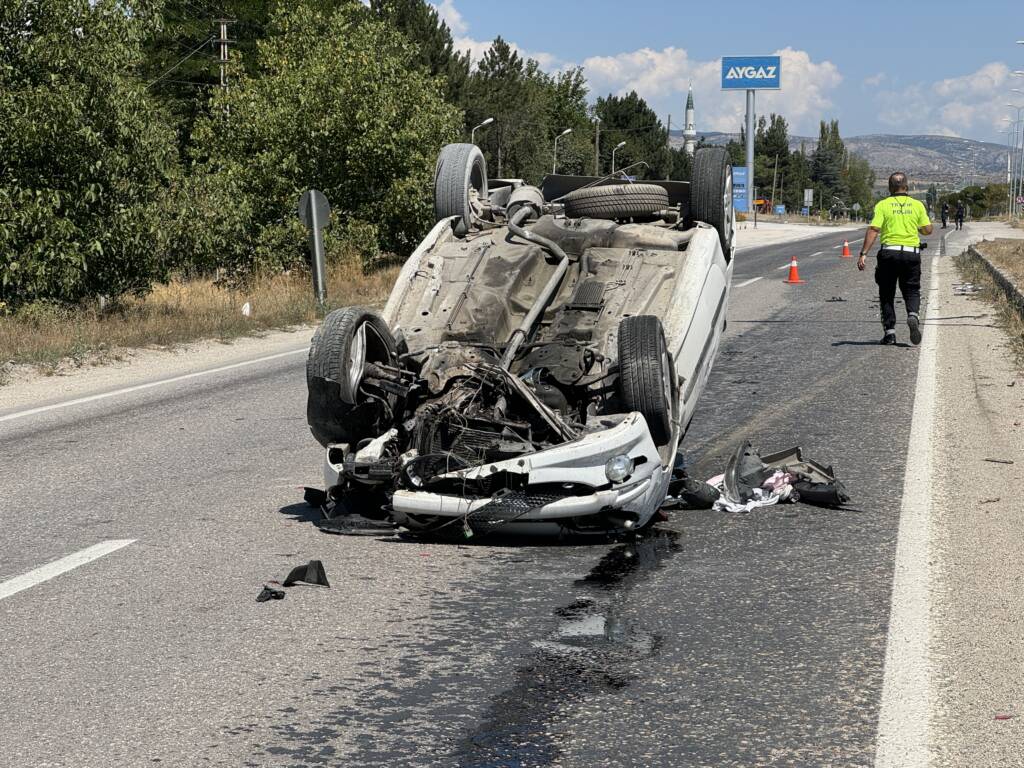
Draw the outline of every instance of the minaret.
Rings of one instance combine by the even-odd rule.
[[[685,127],[683,133],[685,143],[684,146],[686,152],[690,155],[694,155],[697,142],[697,134],[695,126],[693,93],[691,83],[689,87],[688,96],[685,109]]]

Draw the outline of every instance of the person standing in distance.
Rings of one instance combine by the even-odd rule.
[[[947,228],[947,224],[949,215],[949,206],[948,202],[943,202],[941,210],[942,229]]]
[[[897,172],[889,176],[888,185],[890,196],[876,203],[873,217],[866,234],[857,264],[859,270],[864,271],[866,255],[880,236],[881,245],[877,258],[875,278],[878,287],[884,333],[880,343],[884,345],[896,344],[895,327],[896,323],[895,292],[898,283],[908,314],[907,321],[912,344],[920,344],[922,337],[919,314],[920,308],[921,254],[920,235],[930,235],[933,229],[923,204],[908,195],[908,182],[905,173]]]
[[[962,230],[965,213],[965,207],[963,201],[959,200],[957,204],[955,215],[956,229],[958,230]]]

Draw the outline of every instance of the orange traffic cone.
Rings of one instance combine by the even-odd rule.
[[[841,256],[844,258],[848,258],[852,257],[850,250],[848,241],[844,240],[843,248]]]
[[[783,282],[794,284],[800,284],[806,282],[799,278],[797,257],[794,255],[791,260],[787,279]]]

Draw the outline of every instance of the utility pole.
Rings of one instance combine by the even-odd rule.
[[[671,147],[671,142],[670,138],[671,134],[671,114],[669,114],[667,121],[666,144],[668,162],[666,166],[666,180],[670,179],[671,168],[672,164]]]
[[[229,40],[227,36],[228,32],[228,25],[236,22],[232,19],[221,18],[216,20],[218,27],[218,37],[215,41],[218,45],[220,73],[220,79],[219,84],[222,89],[227,89],[227,78],[226,69],[228,62],[228,43],[233,41]]]
[[[600,176],[599,160],[600,132],[600,128],[601,118],[595,114],[595,145],[594,168],[594,176]]]

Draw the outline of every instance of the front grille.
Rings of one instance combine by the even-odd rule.
[[[484,526],[489,525],[495,525],[521,518],[531,511],[563,498],[561,494],[525,491],[510,491],[494,499],[486,505],[470,514],[469,518],[470,522]]]

